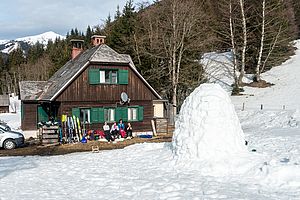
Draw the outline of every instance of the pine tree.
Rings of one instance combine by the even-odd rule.
[[[117,5],[117,9],[114,17],[116,19],[114,20],[118,20],[121,16],[121,14],[120,10],[119,5]]]
[[[86,31],[85,38],[85,45],[87,48],[91,47],[91,38],[93,34],[93,32],[90,26],[88,26]]]

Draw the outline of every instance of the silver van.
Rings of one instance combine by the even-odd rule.
[[[0,124],[0,148],[10,149],[14,149],[15,148],[24,145],[24,138],[23,134],[15,131],[12,131],[9,126],[2,124]]]

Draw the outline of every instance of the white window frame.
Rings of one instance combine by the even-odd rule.
[[[80,115],[81,121],[86,124],[92,123],[91,122],[91,118],[90,120],[91,112],[90,108],[80,108]],[[86,111],[87,116],[87,120],[86,121],[82,121],[84,120],[84,117],[81,115],[85,114],[81,111]]]
[[[128,121],[138,121],[138,107],[128,107]]]
[[[100,84],[118,84],[118,70],[110,69],[100,69],[99,72],[100,80]],[[113,81],[113,72],[115,75],[115,81]],[[106,76],[107,74],[109,77],[109,78],[107,81]]]
[[[118,82],[118,71],[116,70],[110,70],[110,77],[111,81],[110,79],[111,83],[112,84],[117,84]],[[113,73],[115,73],[115,82],[113,82]]]
[[[115,108],[104,108],[104,121],[109,122],[114,122],[115,120],[116,115],[116,111]]]
[[[100,70],[99,74],[100,78],[100,83],[106,83],[105,80],[105,70]]]

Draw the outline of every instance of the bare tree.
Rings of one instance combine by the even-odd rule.
[[[245,74],[245,61],[246,57],[247,39],[247,33],[246,18],[244,6],[244,0],[239,0],[241,11],[242,22],[243,38],[242,50],[240,71],[239,80],[238,79],[239,85],[241,85],[243,84],[243,80],[242,80]]]
[[[263,0],[262,5],[262,14],[261,31],[261,39],[259,52],[258,56],[258,60],[257,65],[255,71],[255,77],[256,81],[260,82],[259,81],[261,80],[260,75],[260,71],[261,67],[262,57],[264,46],[265,30],[265,12],[266,4],[265,0]]]
[[[166,0],[157,3],[155,8],[151,8],[146,12],[144,13],[143,24],[144,37],[143,52],[153,58],[155,58],[157,66],[152,66],[155,68],[160,67],[159,72],[165,72],[160,75],[167,74],[168,80],[170,84],[169,89],[170,98],[175,108],[178,104],[178,87],[180,83],[181,73],[182,69],[185,64],[195,62],[195,60],[186,60],[188,52],[191,52],[196,49],[200,49],[206,41],[207,36],[205,35],[206,21],[205,13],[203,10],[203,2],[195,0]]]
[[[278,0],[270,1],[262,0],[261,7],[261,15],[258,15],[262,21],[258,22],[258,23],[261,28],[260,39],[260,43],[257,62],[256,66],[255,71],[254,81],[261,82],[261,74],[265,69],[267,64],[277,48],[281,46],[281,43],[285,43],[292,40],[295,33],[295,26],[289,22],[294,20],[293,16],[290,16],[293,12],[286,12],[289,10],[285,8],[289,6],[290,1],[282,1]]]
[[[233,15],[232,0],[230,0],[229,3],[229,11],[230,15],[229,17],[230,35],[232,48],[233,58],[233,76],[234,80],[235,88],[239,88],[239,84],[237,72],[238,66],[237,56],[237,52],[235,42],[235,37],[233,27]]]

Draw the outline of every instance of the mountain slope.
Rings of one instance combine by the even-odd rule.
[[[16,40],[0,40],[0,52],[7,54],[11,53],[11,52],[19,47],[25,52],[27,52],[28,48],[32,45],[36,44],[38,42],[44,45],[47,45],[48,41],[50,40],[54,41],[57,37],[58,38],[64,39],[65,37],[56,33],[52,31],[50,31],[37,35],[24,37],[15,39]]]
[[[65,37],[58,34],[52,31],[48,31],[50,32],[46,32],[38,35],[24,37],[15,39],[15,41],[19,41],[18,42],[22,41],[32,45],[38,42],[44,45],[46,45],[50,39],[51,40],[53,41],[57,38],[61,38],[61,39],[65,38]]]
[[[299,64],[300,62],[300,40],[295,41],[295,46],[297,49],[294,56],[281,65],[273,68],[269,71],[262,74],[262,79],[274,84],[273,86],[265,88],[260,88],[244,87],[245,91],[242,96],[236,96],[232,97],[233,102],[237,105],[242,106],[243,101],[246,108],[250,108],[259,109],[262,103],[264,109],[283,109],[294,110],[300,108],[300,78],[299,80],[300,68]]]

